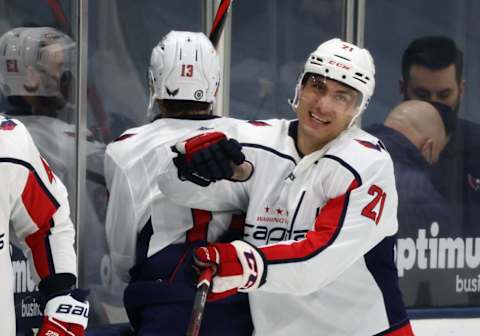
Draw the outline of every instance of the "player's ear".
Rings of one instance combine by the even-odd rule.
[[[422,145],[420,149],[422,155],[425,159],[430,165],[434,164],[437,160],[437,158],[435,158],[434,148],[434,144],[433,139],[429,138],[427,138]]]

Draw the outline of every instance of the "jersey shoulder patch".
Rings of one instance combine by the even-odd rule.
[[[272,126],[272,125],[264,121],[258,120],[248,120],[247,122],[255,126]]]
[[[361,130],[352,129],[350,136],[346,136],[340,139],[332,145],[325,154],[338,158],[338,162],[342,161],[354,170],[361,176],[372,167],[380,167],[386,162],[391,162],[391,158],[384,145],[379,139]]]
[[[367,148],[376,150],[380,152],[383,150],[387,150],[386,149],[383,143],[379,140],[376,141],[376,142],[365,140],[357,139],[353,139],[357,142],[363,146]]]

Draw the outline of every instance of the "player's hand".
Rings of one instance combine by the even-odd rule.
[[[248,179],[253,172],[253,167],[250,162],[245,161],[245,157],[241,150],[241,146],[235,139],[228,139],[222,132],[207,132],[179,142],[171,149],[179,154],[173,160],[179,172],[180,178],[191,181],[202,186],[206,186],[213,182],[224,179],[228,179],[236,181],[244,181]]]
[[[88,322],[89,304],[86,298],[88,291],[80,289],[75,289],[70,292],[65,294],[56,296],[49,299],[45,307],[42,325],[37,335],[40,336],[84,336]]]
[[[266,275],[266,271],[262,254],[257,248],[241,240],[237,240],[230,243],[224,243],[210,244],[206,247],[201,247],[196,250],[194,256],[195,265],[199,268],[213,268],[214,274],[212,289],[208,296],[208,301],[213,301],[225,298],[240,292],[249,292],[261,286],[265,281]]]

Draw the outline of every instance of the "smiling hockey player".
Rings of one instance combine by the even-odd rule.
[[[299,80],[292,106],[299,119],[264,128],[263,136],[254,139],[243,129],[227,134],[242,142],[244,155],[255,167],[252,177],[244,183],[218,182],[203,188],[177,178],[185,168],[179,166],[159,175],[160,189],[174,201],[210,210],[229,210],[240,208],[247,211],[245,239],[226,244],[214,244],[196,249],[196,263],[201,267],[212,267],[216,272],[209,300],[221,299],[238,292],[249,292],[255,335],[326,335],[330,336],[413,335],[401,296],[393,255],[394,237],[397,230],[397,196],[391,158],[381,142],[355,125],[355,120],[366,108],[374,90],[374,62],[368,51],[336,38],[322,44],[309,56]],[[221,164],[208,145],[199,150],[186,150],[179,156],[195,157],[189,168],[213,181],[219,180],[207,172]],[[190,148],[188,139],[177,145],[177,149]],[[282,142],[286,151],[280,152],[268,146],[281,147]],[[167,147],[161,155],[169,155]],[[302,158],[297,161],[294,151]]]

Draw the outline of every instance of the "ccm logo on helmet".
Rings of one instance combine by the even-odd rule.
[[[351,68],[351,67],[339,62],[333,61],[335,60],[330,60],[328,63],[337,67],[342,68],[340,69],[350,70]]]

